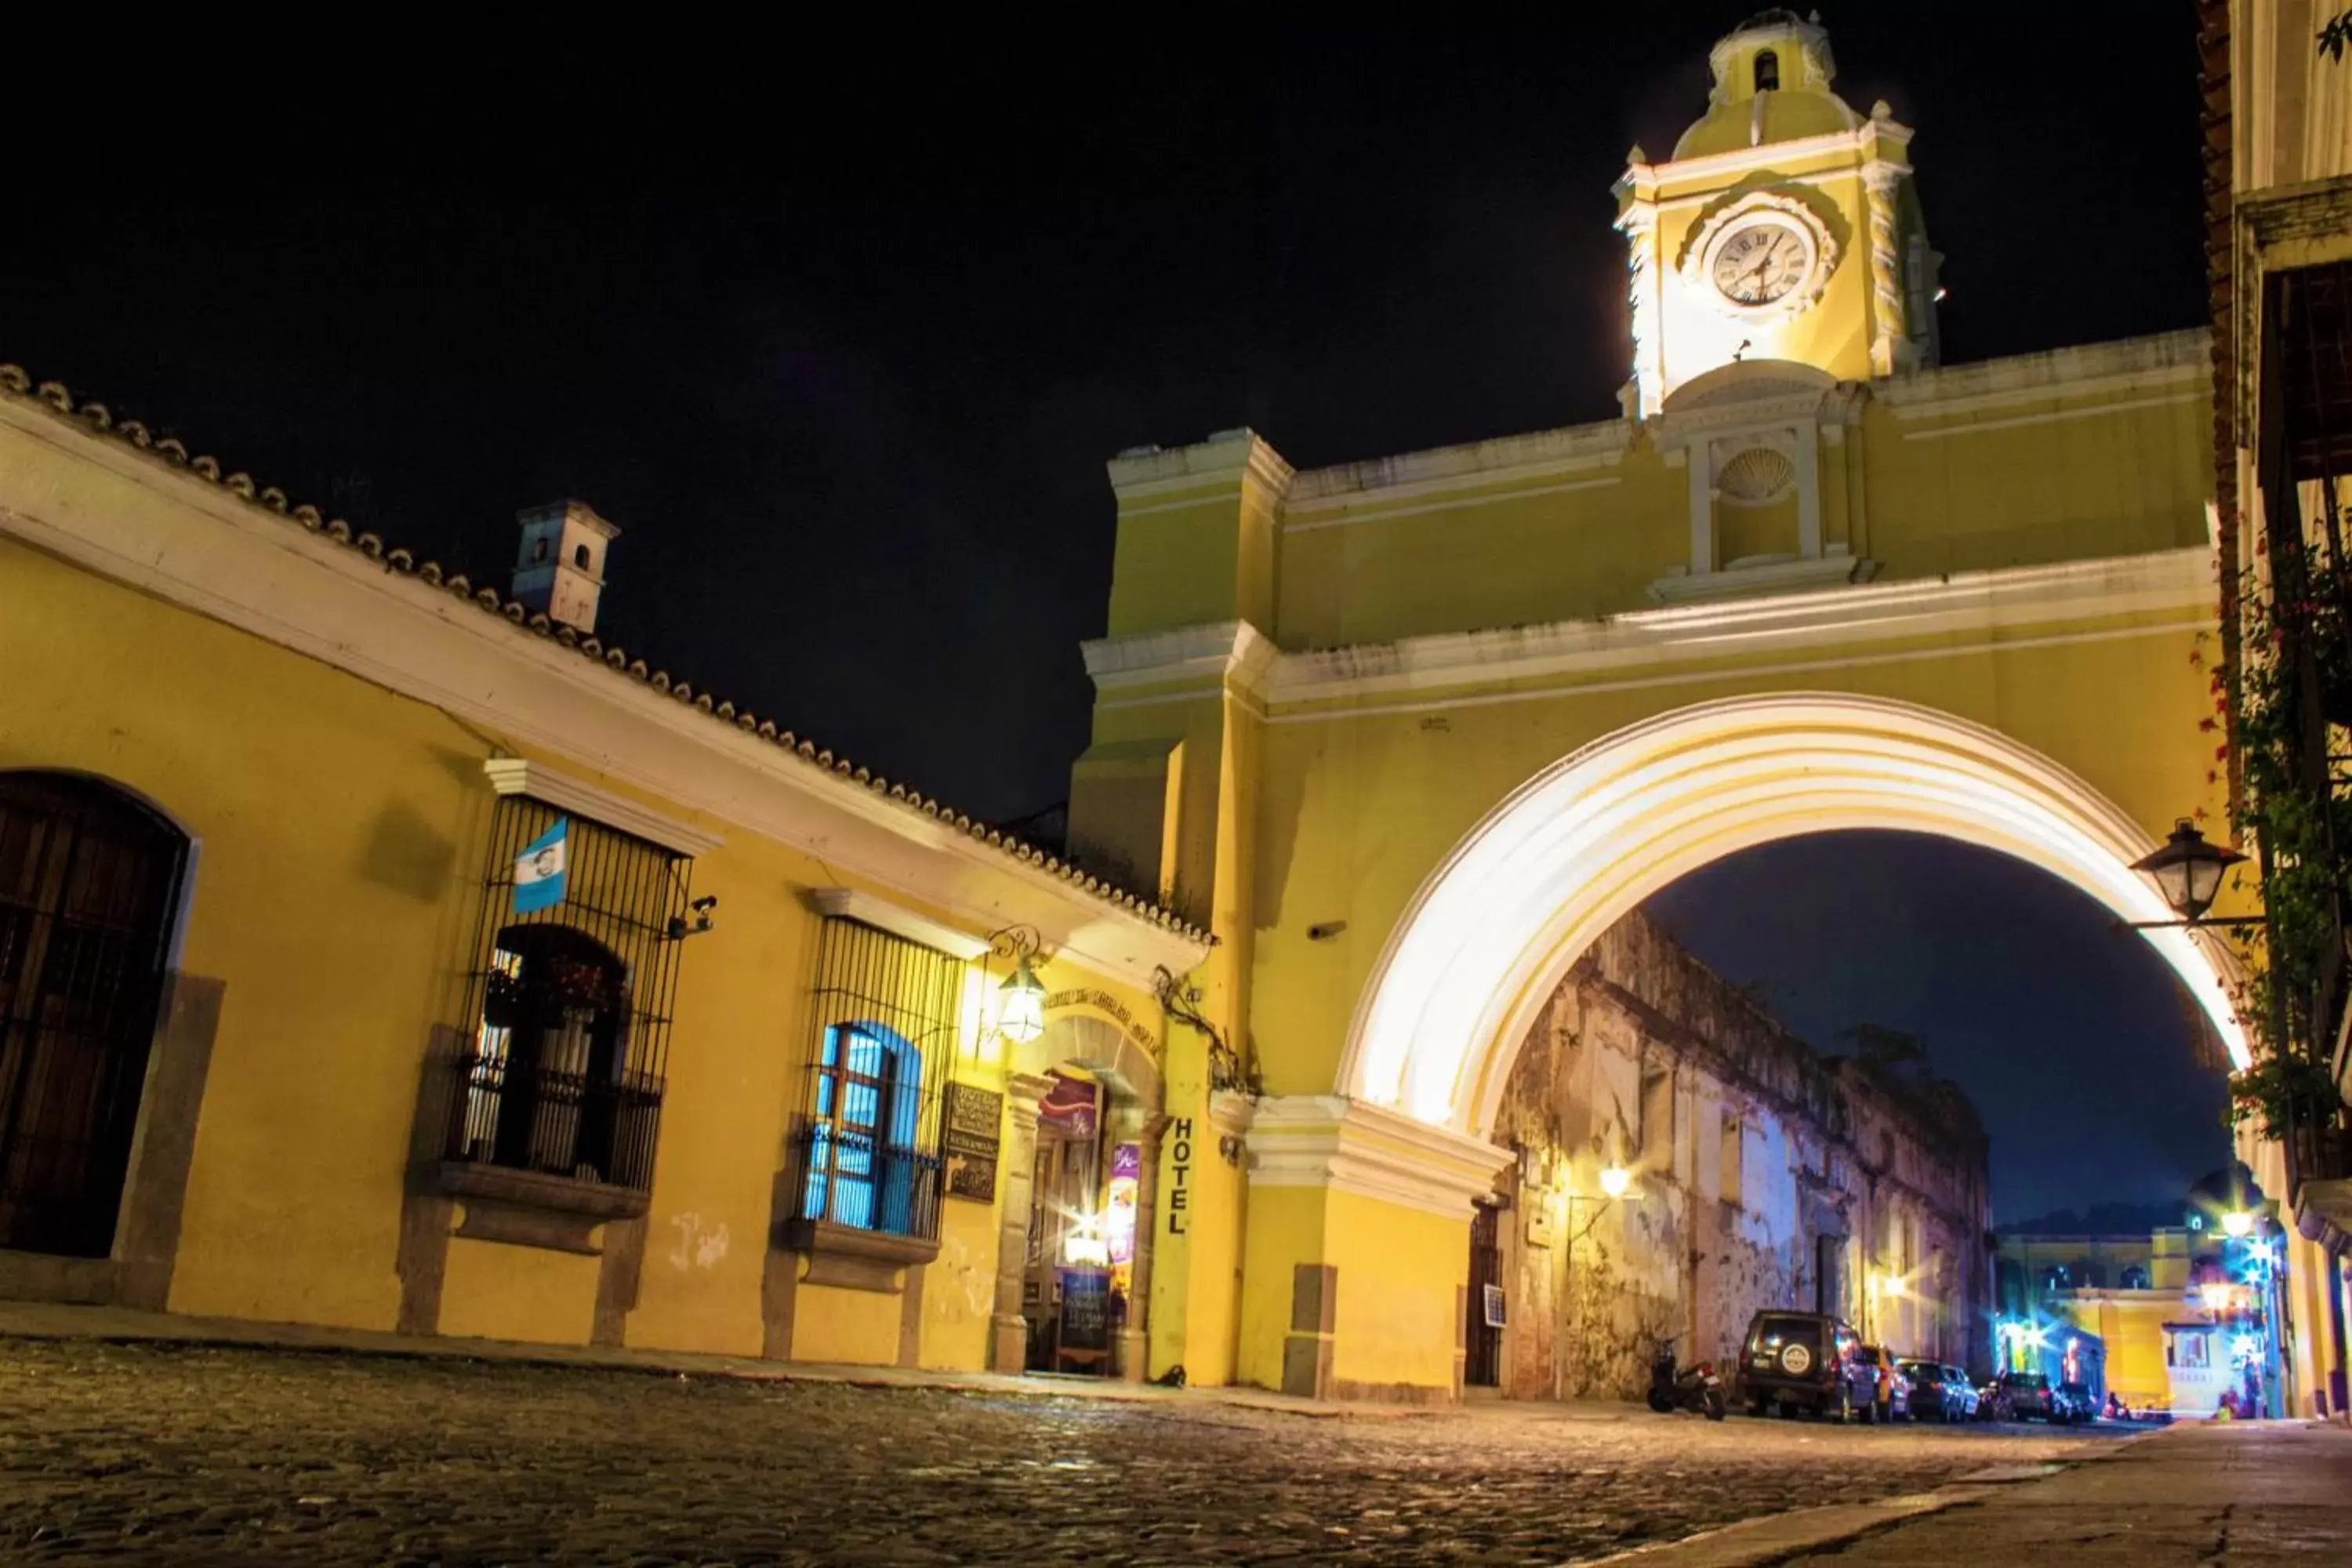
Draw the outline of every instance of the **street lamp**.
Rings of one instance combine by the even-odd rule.
[[[2154,879],[2165,900],[2183,919],[2176,922],[2132,922],[2139,928],[2153,924],[2231,925],[2259,923],[2259,917],[2207,921],[2202,918],[2218,894],[2223,873],[2247,857],[2205,839],[2189,818],[2179,819],[2167,843],[2129,868]]]
[[[2222,1215],[2221,1223],[2225,1233],[2231,1239],[2242,1239],[2249,1236],[2254,1226],[2254,1215],[2249,1211],[2242,1209],[2235,1209]]]
[[[1612,1164],[1602,1169],[1599,1174],[1599,1183],[1604,1194],[1612,1200],[1622,1198],[1630,1188],[1632,1177],[1630,1171],[1621,1165]]]

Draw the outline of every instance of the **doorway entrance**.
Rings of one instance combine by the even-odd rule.
[[[1479,1203],[1474,1210],[1470,1233],[1470,1255],[1466,1299],[1465,1383],[1467,1387],[1499,1388],[1505,1298],[1500,1242],[1499,1206],[1493,1203]]]
[[[164,819],[123,792],[94,778],[53,773],[0,773],[0,1248],[100,1258],[111,1251],[163,990],[171,927],[186,857],[187,839]]]
[[[1039,1102],[1023,1300],[1028,1330],[1027,1371],[1103,1375],[1110,1371],[1115,1331],[1125,1294],[1116,1289],[1111,1237],[1107,1231],[1106,1085],[1071,1068],[1047,1073],[1052,1087]]]

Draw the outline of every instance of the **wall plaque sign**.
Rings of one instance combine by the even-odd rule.
[[[946,1162],[948,1195],[982,1203],[992,1202],[995,1194],[1003,1094],[971,1084],[951,1081],[947,1085],[943,1109],[942,1150]]]

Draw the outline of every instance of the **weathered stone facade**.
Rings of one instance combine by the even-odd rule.
[[[1988,1252],[1987,1143],[1973,1109],[1951,1084],[1910,1082],[1855,1060],[1823,1056],[1796,1037],[1637,912],[1597,942],[1560,986],[1523,1045],[1494,1132],[1519,1156],[1501,1178],[1500,1274],[1509,1296],[1497,1383],[1512,1397],[1636,1396],[1658,1340],[1673,1337],[1684,1360],[1729,1355],[1754,1310],[1776,1306],[1836,1311],[1892,1350],[1983,1369],[1989,1364],[1992,1260]],[[1612,1201],[1599,1178],[1612,1164],[1632,1172],[1631,1189]]]

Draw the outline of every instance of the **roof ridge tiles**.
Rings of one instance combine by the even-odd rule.
[[[388,547],[374,531],[358,532],[342,518],[328,518],[310,503],[295,503],[278,487],[258,488],[248,473],[225,472],[217,458],[191,454],[180,438],[156,438],[140,420],[119,419],[107,404],[92,400],[77,403],[64,383],[34,380],[24,368],[0,362],[0,398],[46,404],[52,414],[228,490],[244,501],[365,555],[389,571],[472,603],[486,613],[511,623],[519,633],[543,637],[795,756],[808,765],[947,825],[1019,863],[1037,867],[1088,896],[1193,941],[1214,942],[1213,936],[1174,910],[970,816],[906,785],[883,777],[730,701],[723,701],[599,638],[557,625],[486,585],[477,590],[463,573],[448,574],[432,559],[419,562],[406,547]]]

